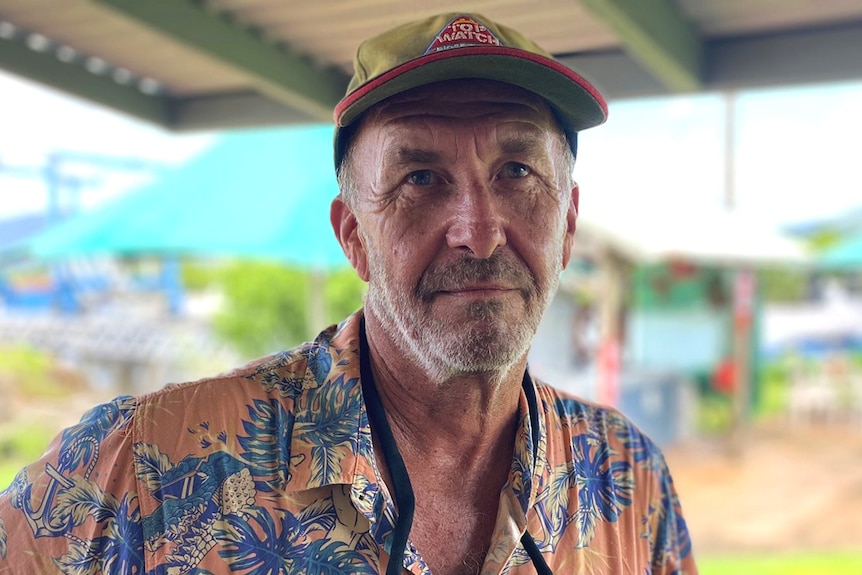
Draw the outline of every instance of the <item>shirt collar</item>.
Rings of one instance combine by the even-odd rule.
[[[361,387],[360,374],[359,331],[363,314],[361,310],[346,318],[339,326],[324,331],[312,342],[285,356],[281,366],[290,366],[291,374],[279,374],[278,379],[300,379],[292,387],[297,390],[292,411],[293,425],[290,441],[290,457],[287,491],[300,491],[338,484],[352,485],[352,498],[358,509],[371,513],[375,497],[380,488],[372,447],[372,438]],[[546,452],[546,426],[543,406],[536,404],[538,395],[533,379],[527,373],[519,400],[519,423],[516,431],[512,465],[502,496],[510,500],[511,512],[518,516],[516,522],[525,524],[527,511],[535,502]],[[530,416],[530,401],[535,405],[534,415]]]

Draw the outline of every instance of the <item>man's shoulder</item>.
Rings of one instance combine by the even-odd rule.
[[[140,406],[181,402],[193,397],[196,402],[230,399],[235,401],[244,397],[251,399],[261,395],[275,395],[288,399],[294,399],[306,391],[318,387],[341,372],[352,369],[358,373],[358,361],[352,333],[354,315],[340,324],[331,326],[322,332],[314,339],[287,350],[257,358],[223,373],[188,381],[168,384],[156,391],[137,397]]]
[[[546,412],[558,418],[571,419],[619,417],[626,418],[619,411],[613,408],[582,397],[540,380],[536,380],[537,395]]]
[[[540,404],[544,410],[547,428],[551,434],[556,430],[562,430],[568,436],[609,444],[624,451],[632,450],[654,457],[660,455],[660,450],[648,436],[628,417],[616,408],[585,399],[541,382],[537,382],[537,392]]]
[[[278,352],[257,358],[223,372],[185,381],[169,383],[159,389],[142,395],[137,398],[140,404],[169,401],[183,396],[205,394],[228,389],[244,389],[253,390],[260,387],[273,387],[290,382],[300,382],[308,376],[309,344],[304,344],[292,349]]]

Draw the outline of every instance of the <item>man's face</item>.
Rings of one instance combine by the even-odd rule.
[[[367,113],[355,137],[349,159],[356,196],[353,208],[357,229],[348,252],[357,271],[369,283],[365,315],[376,319],[396,346],[440,377],[500,371],[523,358],[556,286],[561,269],[568,261],[575,227],[577,191],[573,198],[569,163],[564,160],[565,141],[544,101],[525,91],[497,82],[471,80],[446,82],[420,88],[378,104]]]

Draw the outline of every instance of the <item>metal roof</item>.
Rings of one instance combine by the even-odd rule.
[[[609,99],[711,90],[724,90],[862,78],[862,0],[487,0],[461,2],[446,0],[329,0],[316,2],[289,0],[0,0],[0,68],[173,130],[187,130],[328,120],[352,73],[352,56],[361,40],[400,23],[444,11],[474,11],[519,30],[598,85]]]

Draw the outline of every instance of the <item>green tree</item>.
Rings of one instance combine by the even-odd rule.
[[[810,281],[810,272],[807,270],[788,267],[781,268],[770,268],[761,270],[758,274],[764,301],[770,303],[787,303],[800,302],[806,298]]]
[[[351,268],[328,273],[323,278],[323,285],[320,291],[310,271],[273,262],[237,261],[226,265],[220,272],[218,281],[225,297],[224,306],[214,319],[215,330],[244,355],[253,357],[288,348],[307,340],[326,326],[322,325],[311,325],[313,298],[322,297],[327,325],[339,321],[361,306],[365,287]]]

